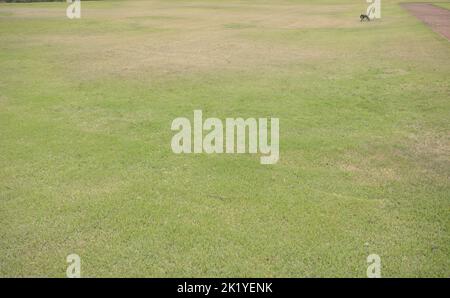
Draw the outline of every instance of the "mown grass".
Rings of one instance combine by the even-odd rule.
[[[444,8],[449,9],[450,9],[450,2],[433,2],[433,5]]]
[[[450,44],[392,1],[383,1],[383,20],[360,24],[359,15],[366,3],[331,1],[143,1],[83,2],[81,20],[67,20],[64,3],[0,4],[0,262],[0,276],[65,276],[67,254],[76,253],[82,257],[82,276],[204,276],[208,277],[269,276],[366,276],[366,257],[373,252],[382,256],[382,276],[449,276],[449,183],[450,165],[449,110]],[[261,166],[256,155],[174,155],[170,147],[172,119],[182,116],[192,118],[193,109],[202,109],[205,117],[279,117],[281,147],[280,160],[275,166]]]

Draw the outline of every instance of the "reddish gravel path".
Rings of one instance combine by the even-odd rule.
[[[449,40],[450,40],[450,11],[444,8],[440,8],[435,6],[431,4],[423,3],[403,3],[402,6],[415,16],[431,27],[434,31],[440,34]]]

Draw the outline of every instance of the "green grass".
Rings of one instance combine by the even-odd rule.
[[[440,7],[445,8],[450,10],[450,2],[433,2],[434,5]]]
[[[381,255],[383,276],[412,277],[420,276],[449,277],[450,153],[450,43],[403,10],[395,1],[383,1],[383,18],[377,22],[359,23],[359,16],[367,4],[350,1],[146,1],[82,2],[82,19],[69,21],[65,16],[66,3],[0,4],[0,276],[65,276],[67,254],[80,254],[83,276],[217,277],[299,277],[312,276],[365,277],[367,255],[374,253]],[[256,155],[176,155],[170,150],[171,122],[175,117],[192,117],[194,109],[202,109],[205,117],[278,117],[280,121],[280,161],[274,166],[261,166]]]

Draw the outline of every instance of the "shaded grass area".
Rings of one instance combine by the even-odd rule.
[[[400,8],[394,1],[384,3],[382,21],[360,24],[357,15],[364,8],[351,2],[318,1],[236,1],[224,3],[219,1],[83,2],[83,18],[74,22],[64,18],[64,3],[0,5],[0,233],[0,275],[5,276],[65,276],[67,254],[76,253],[82,257],[82,276],[293,276],[365,276],[367,254],[376,253],[382,257],[382,276],[449,276],[449,101],[450,49],[448,43]],[[281,128],[281,160],[274,166],[261,166],[256,155],[174,155],[170,148],[172,119],[182,116],[191,118],[193,109],[202,109],[205,117],[279,117]]]

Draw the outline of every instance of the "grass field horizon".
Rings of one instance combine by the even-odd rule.
[[[66,3],[0,3],[0,277],[40,276],[65,277],[67,265],[66,256],[73,253],[80,255],[82,277],[365,277],[369,253],[381,256],[383,277],[450,277],[450,100],[450,43],[399,6],[400,1],[382,0],[382,19],[361,23],[358,16],[368,7],[366,1],[334,0],[200,1],[155,1],[82,1],[81,19],[69,20],[65,14]],[[255,154],[174,154],[171,149],[171,121],[178,117],[192,118],[195,109],[201,109],[205,117],[278,117],[280,121],[280,159],[276,165],[261,165]]]

